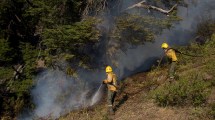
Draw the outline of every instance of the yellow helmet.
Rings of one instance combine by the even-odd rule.
[[[166,49],[168,48],[168,44],[167,43],[163,43],[161,46],[161,48]]]
[[[112,72],[112,70],[111,66],[107,66],[106,69],[106,73],[111,72]]]

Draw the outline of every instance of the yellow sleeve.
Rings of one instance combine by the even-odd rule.
[[[172,50],[172,52],[171,57],[173,62],[177,61],[177,59],[176,54],[174,50]]]
[[[168,50],[166,53],[167,57],[171,59],[173,62],[177,61],[177,59],[175,51],[172,49]]]
[[[106,78],[105,80],[103,80],[104,83],[108,83],[107,82]]]

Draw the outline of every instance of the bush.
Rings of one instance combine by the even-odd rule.
[[[184,79],[171,84],[167,84],[162,87],[159,88],[154,91],[153,99],[155,99],[155,102],[159,104],[157,105],[164,106],[171,105],[171,106],[175,105],[179,106],[188,105],[198,106],[206,102],[206,101],[208,94],[207,88],[208,88],[210,84],[204,81],[196,79],[188,80]]]

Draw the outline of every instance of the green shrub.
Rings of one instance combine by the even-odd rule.
[[[199,25],[198,23],[196,34],[202,36],[206,37],[207,38],[211,37],[214,32],[215,34],[215,21],[211,19],[209,19],[205,21],[200,23]]]
[[[13,73],[13,72],[12,68],[4,67],[0,67],[0,79],[7,79],[11,78],[11,77]]]
[[[197,106],[202,104],[205,103],[208,93],[207,88],[209,87],[209,83],[206,82],[201,80],[196,79],[188,80],[184,79],[171,84],[167,84],[162,87],[159,88],[154,91],[153,99],[155,99],[155,102],[159,104],[157,105],[163,106],[172,105],[170,106],[177,105],[177,106],[190,105]]]

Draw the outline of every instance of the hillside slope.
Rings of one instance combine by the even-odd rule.
[[[215,109],[212,107],[215,106],[215,65],[215,34],[203,45],[193,44],[188,47],[178,48],[182,51],[184,51],[190,54],[200,54],[204,56],[198,57],[192,57],[183,55],[179,55],[179,60],[178,67],[176,72],[178,77],[175,81],[170,83],[168,79],[166,78],[167,74],[167,65],[163,64],[159,67],[157,67],[146,73],[140,73],[127,78],[121,82],[119,91],[116,100],[115,104],[116,108],[115,109],[116,111],[114,116],[108,116],[106,113],[106,104],[105,99],[100,103],[92,108],[88,108],[83,110],[78,111],[74,111],[60,118],[60,120],[106,120],[110,119],[119,120],[182,120],[208,120],[213,119],[213,116],[215,116]],[[182,88],[189,90],[192,93],[183,93]],[[170,92],[161,99],[163,91]],[[190,88],[185,88],[186,84],[190,84]],[[202,93],[208,93],[206,94],[202,94],[200,98],[198,95]],[[193,88],[191,87],[197,85],[197,87]],[[173,99],[174,103],[170,100]],[[195,95],[198,96],[195,99]],[[179,99],[183,99],[180,102]],[[181,84],[185,86],[180,86]],[[177,84],[179,87],[177,89]],[[182,94],[185,96],[180,96]],[[168,102],[163,102],[166,100]],[[186,83],[186,79],[188,82]]]

